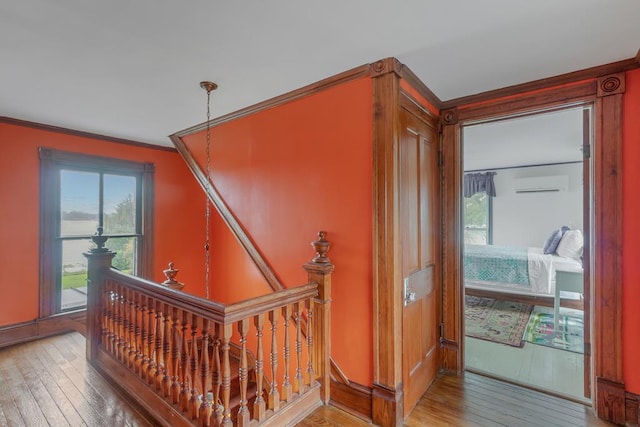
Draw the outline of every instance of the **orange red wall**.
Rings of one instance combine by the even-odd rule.
[[[0,290],[0,326],[29,321],[38,317],[39,233],[39,164],[38,147],[43,146],[55,149],[115,158],[155,163],[155,217],[154,280],[161,281],[165,279],[162,271],[170,260],[180,269],[178,279],[187,284],[187,290],[201,283],[203,275],[203,261],[202,248],[204,224],[204,203],[193,203],[203,199],[202,192],[178,153],[111,142],[4,123],[0,123],[0,146],[2,150],[0,162],[0,234],[2,241],[0,248],[0,263],[4,272]]]
[[[336,86],[294,101],[219,125],[212,129],[211,146],[212,181],[231,210],[247,231],[285,286],[291,287],[307,282],[306,272],[300,267],[315,255],[309,243],[317,238],[316,233],[323,229],[332,245],[329,255],[334,264],[332,315],[332,356],[351,380],[368,385],[372,384],[372,163],[372,83],[368,77]],[[203,152],[204,131],[183,139],[195,156]],[[212,233],[222,232],[217,227]]]
[[[623,270],[622,274],[623,284],[622,294],[623,300],[623,364],[625,388],[632,393],[640,394],[640,251],[638,243],[640,239],[640,169],[638,165],[640,158],[640,68],[626,73],[626,91],[624,97],[623,130],[623,249],[622,258]]]

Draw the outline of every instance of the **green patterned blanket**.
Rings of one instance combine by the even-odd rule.
[[[490,245],[465,245],[464,250],[464,277],[468,280],[473,280],[497,282],[530,286],[528,262],[528,248],[494,246]]]

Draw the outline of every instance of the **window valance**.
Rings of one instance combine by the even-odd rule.
[[[474,194],[485,191],[487,195],[494,197],[496,196],[496,192],[493,178],[496,174],[496,172],[485,172],[481,173],[470,173],[464,174],[463,187],[463,194],[465,198],[472,197]]]

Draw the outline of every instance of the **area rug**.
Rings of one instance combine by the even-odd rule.
[[[467,336],[517,347],[522,347],[524,343],[522,339],[528,320],[533,309],[532,305],[471,296],[465,296],[465,335]]]
[[[583,318],[565,315],[560,315],[558,331],[554,331],[554,315],[551,313],[546,313],[535,311],[531,315],[530,319],[527,325],[524,337],[525,341],[540,345],[556,348],[578,353],[583,353],[584,345],[584,329]]]

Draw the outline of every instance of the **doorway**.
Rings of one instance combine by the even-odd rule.
[[[462,157],[462,255],[464,294],[464,363],[465,369],[517,383],[579,401],[588,402],[591,388],[589,267],[591,166],[588,152],[591,140],[591,107],[581,105],[573,107],[471,123],[461,125]]]

